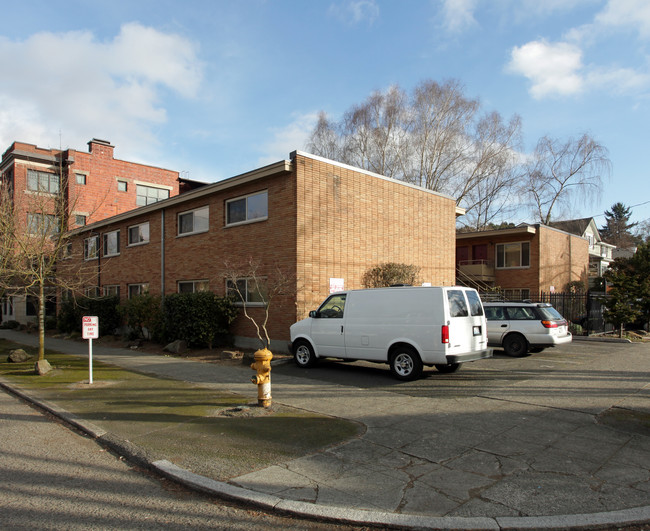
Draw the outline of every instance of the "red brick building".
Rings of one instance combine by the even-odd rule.
[[[453,198],[365,171],[301,152],[293,152],[291,158],[93,224],[73,231],[74,256],[88,246],[88,239],[102,238],[99,256],[87,256],[75,265],[100,260],[98,282],[104,293],[119,293],[122,299],[144,291],[156,295],[207,289],[223,295],[226,291],[226,262],[238,263],[252,258],[260,263],[259,275],[269,278],[278,267],[294,279],[295,295],[286,295],[272,302],[269,331],[276,348],[286,348],[290,325],[317,307],[332,289],[360,288],[364,271],[380,263],[395,262],[419,265],[421,282],[436,285],[454,284],[455,218],[461,212]],[[255,336],[253,328],[245,319],[235,322],[235,332],[240,344]]]
[[[178,172],[114,158],[114,146],[103,140],[93,139],[88,144],[88,152],[40,148],[31,144],[15,142],[3,153],[0,165],[0,178],[2,183],[10,187],[15,211],[18,215],[18,222],[27,227],[54,215],[54,200],[63,199],[65,207],[62,211],[69,228],[81,226],[137,208],[178,194],[180,182]],[[33,312],[27,301],[19,297],[5,297],[2,301],[2,321],[11,320],[27,321]]]
[[[456,245],[457,282],[482,288],[499,287],[507,297],[515,299],[527,299],[541,292],[563,292],[569,282],[579,281],[584,283],[586,288],[589,263],[589,242],[583,237],[541,224],[523,225],[515,228],[456,234]]]

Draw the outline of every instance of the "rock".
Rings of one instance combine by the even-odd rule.
[[[11,363],[21,363],[30,359],[32,356],[22,349],[15,349],[10,351],[7,361]]]
[[[44,359],[36,362],[35,366],[35,370],[38,375],[44,375],[51,371],[52,369],[51,365],[49,363],[46,359]]]
[[[170,343],[163,348],[163,352],[169,352],[175,354],[181,354],[187,350],[187,345],[186,341],[182,340],[177,340]]]

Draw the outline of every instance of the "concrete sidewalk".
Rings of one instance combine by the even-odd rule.
[[[366,428],[365,435],[333,448],[220,482],[210,477],[209,462],[201,477],[178,467],[164,458],[146,464],[162,473],[195,488],[281,511],[354,523],[429,529],[592,529],[599,526],[650,525],[650,437],[642,431],[614,428],[596,421],[611,408],[650,414],[650,354],[648,345],[629,345],[625,352],[625,364],[604,352],[585,352],[569,361],[586,370],[550,371],[547,378],[524,371],[506,386],[472,388],[473,381],[467,382],[468,392],[442,399],[339,384],[296,376],[278,367],[273,373],[273,402],[362,423]],[[138,372],[195,383],[254,397],[256,391],[249,381],[252,372],[246,367],[229,367],[94,345],[93,358]],[[87,357],[88,343],[47,338],[48,349]],[[29,346],[37,344],[37,336],[1,329],[0,336]],[[499,360],[478,361],[481,378],[490,379]],[[95,437],[106,437],[104,428],[76,418],[77,424]],[[62,418],[67,413],[49,405]],[[598,365],[597,373],[586,369]]]

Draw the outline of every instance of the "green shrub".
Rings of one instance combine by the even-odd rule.
[[[363,286],[367,288],[372,288],[387,287],[400,284],[414,285],[418,283],[418,276],[420,272],[420,268],[414,265],[395,263],[382,263],[366,271],[363,276],[362,281]]]
[[[86,315],[97,316],[99,323],[99,332],[100,336],[109,335],[114,333],[121,323],[121,318],[118,310],[119,298],[114,296],[96,298],[82,297],[66,299],[61,303],[57,317],[57,328],[60,332],[67,333],[77,332],[81,334],[82,328],[82,317]]]
[[[185,340],[190,346],[200,347],[205,346],[212,348],[215,344],[224,342],[228,335],[230,325],[237,315],[238,311],[230,297],[220,297],[209,291],[202,292],[173,294],[165,297],[163,308],[164,322],[164,340],[168,342],[179,339]]]
[[[17,329],[20,327],[20,323],[14,320],[10,320],[5,322],[0,325],[0,328],[5,329]]]
[[[147,294],[138,295],[124,301],[118,306],[119,314],[122,316],[124,324],[128,325],[130,338],[135,339],[152,339],[156,340],[160,339],[162,322],[161,297]]]

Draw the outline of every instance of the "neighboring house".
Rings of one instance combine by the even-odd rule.
[[[73,231],[74,256],[85,248],[102,247],[97,256],[71,258],[65,266],[74,269],[93,261],[97,263],[97,281],[103,293],[115,293],[124,299],[143,292],[160,295],[208,289],[220,295],[226,294],[226,262],[236,263],[253,259],[260,262],[259,275],[271,276],[279,267],[293,279],[294,294],[275,299],[270,310],[269,331],[275,349],[286,350],[290,325],[317,307],[331,291],[362,287],[362,276],[369,268],[384,262],[406,263],[420,267],[420,282],[436,285],[453,285],[455,281],[454,252],[456,216],[463,213],[453,198],[399,181],[305,153],[293,152],[290,158],[186,193]],[[233,325],[238,345],[253,346],[256,335],[250,323],[241,316]],[[263,306],[250,292],[251,312],[259,317]],[[251,279],[241,278],[245,288]]]
[[[594,287],[597,278],[602,277],[604,273],[614,259],[615,246],[602,241],[596,224],[594,218],[583,218],[579,219],[553,222],[549,223],[549,226],[583,237],[588,241],[589,247],[589,271],[588,276],[590,289]]]
[[[586,282],[589,264],[589,252],[587,239],[541,224],[526,225],[514,228],[475,232],[459,233],[456,236],[457,283],[476,287],[482,291],[498,287],[503,291],[505,296],[511,299],[527,299],[543,292],[551,293],[564,291],[569,282],[578,281]]]
[[[52,220],[53,213],[44,211],[48,209],[47,204],[42,198],[61,199],[65,201],[65,215],[70,227],[81,226],[179,194],[179,172],[122,160],[114,159],[114,146],[105,140],[93,139],[88,143],[89,151],[47,149],[16,141],[3,153],[0,165],[0,179],[12,192],[14,210],[24,217],[22,222],[27,226],[44,219]],[[0,302],[2,321],[17,320],[24,323],[36,318],[36,310],[31,300],[21,296],[6,296]],[[193,181],[181,180],[185,189],[197,186]]]

